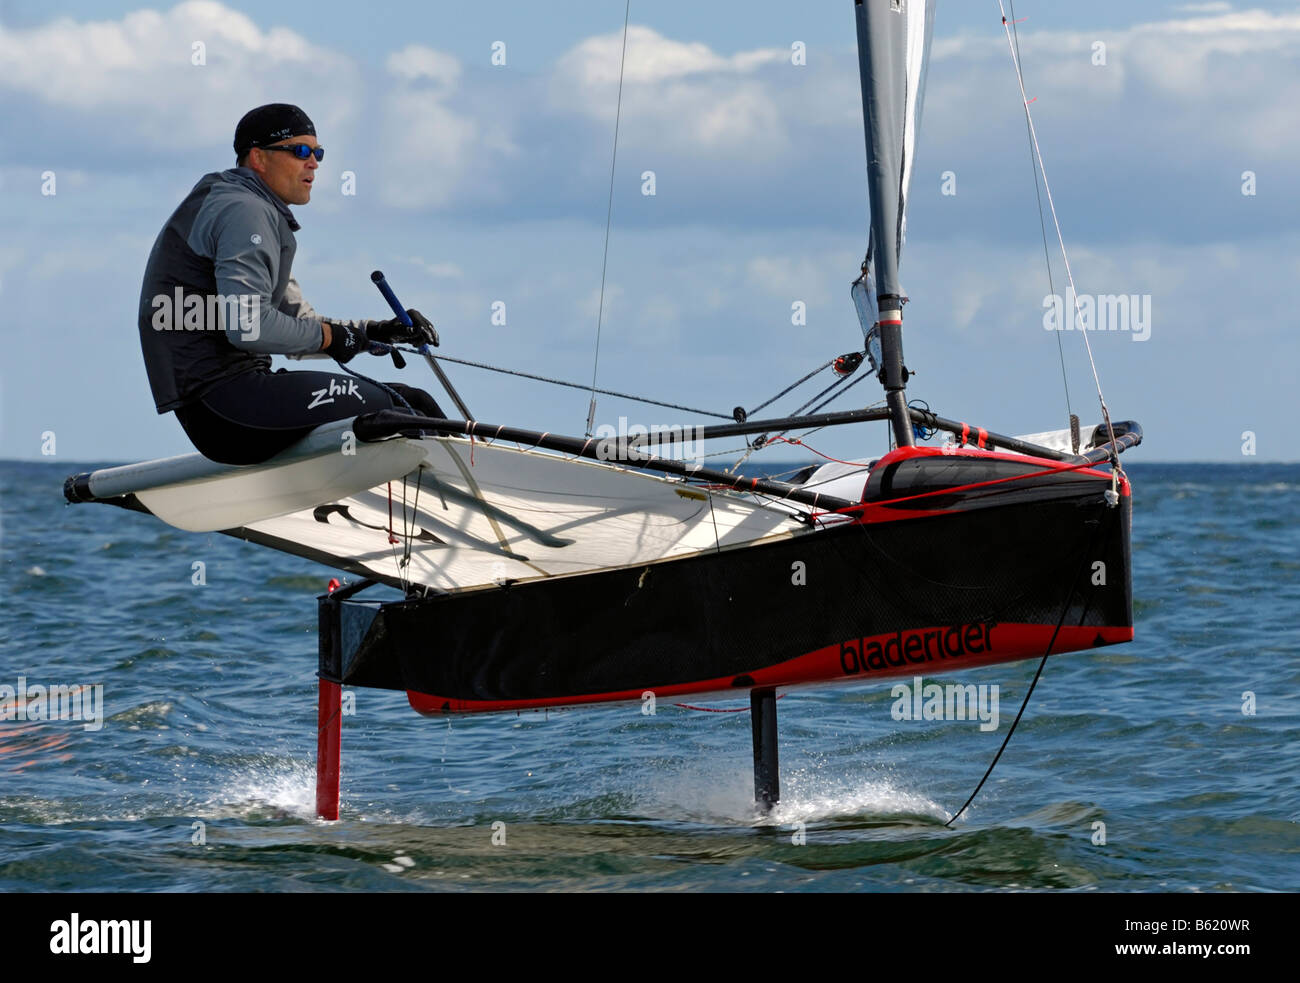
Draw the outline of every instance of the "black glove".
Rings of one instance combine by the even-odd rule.
[[[427,344],[437,347],[439,343],[438,335],[432,323],[417,310],[409,309],[407,313],[413,323],[411,327],[405,326],[397,317],[385,321],[371,322],[366,326],[366,333],[370,339],[388,344],[403,343],[411,343],[417,346]]]
[[[348,323],[330,322],[331,342],[323,351],[341,364],[345,364],[358,354],[370,349],[366,330]]]

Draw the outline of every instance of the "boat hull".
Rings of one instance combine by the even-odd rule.
[[[321,675],[344,684],[406,690],[413,708],[429,714],[495,711],[718,692],[937,673],[1129,641],[1133,638],[1130,574],[1131,495],[1126,481],[1113,482],[1110,473],[1011,455],[978,452],[943,455],[929,449],[903,448],[882,459],[870,476],[863,506],[846,516],[824,516],[807,533],[789,538],[642,565],[479,591],[383,603],[353,599],[321,598]]]

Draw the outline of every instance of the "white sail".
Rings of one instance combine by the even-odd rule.
[[[871,224],[869,252],[874,269],[874,286],[883,310],[892,307],[887,298],[903,297],[898,271],[905,234],[908,192],[913,171],[936,4],[936,0],[856,0],[856,10],[866,142]]]
[[[729,490],[707,488],[618,466],[504,443],[454,437],[398,438],[339,449],[353,421],[324,425],[298,445],[260,466],[220,466],[196,454],[99,471],[84,476],[86,492],[98,499],[143,508],[169,524],[191,531],[218,531],[396,586],[415,585],[446,592],[658,562],[697,552],[721,550],[807,531],[807,509]]]

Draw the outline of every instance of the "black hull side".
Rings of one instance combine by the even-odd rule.
[[[992,455],[949,457],[914,455],[878,466],[868,486],[868,499],[882,500],[855,520],[772,542],[641,566],[457,594],[384,603],[322,599],[322,676],[348,685],[400,689],[425,695],[416,708],[431,712],[464,712],[635,698],[645,691],[684,693],[908,673],[920,667],[931,672],[1042,654],[1054,634],[1057,652],[1132,638],[1129,536],[1132,502],[1125,485],[1116,505],[1106,502],[1110,476],[1079,470],[1018,478],[1046,464]],[[331,605],[340,610],[329,627]],[[958,484],[966,489],[933,494]]]

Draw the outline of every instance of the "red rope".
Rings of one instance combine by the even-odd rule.
[[[393,527],[393,507],[391,481],[387,483],[388,499],[388,512],[389,526],[387,531],[389,544],[397,544],[401,541],[396,537]]]
[[[863,502],[841,509],[810,513],[812,519],[819,520],[823,515],[840,514],[903,502],[936,495],[945,495],[1008,482],[1093,467],[1096,462],[1083,462],[1078,464],[1064,465],[998,479],[947,488],[876,502]],[[797,438],[791,439],[778,436],[769,439],[769,443],[778,441],[804,447],[820,457],[833,462],[854,466],[862,463],[839,460],[819,451]],[[977,433],[978,447],[984,448],[988,432],[980,426]],[[961,438],[961,444],[966,446],[970,432],[970,426],[964,423]],[[708,488],[725,488],[729,486],[709,485]],[[687,707],[691,709],[708,709],[702,708]],[[740,712],[736,711],[715,711],[720,712]]]
[[[675,703],[673,705],[681,708],[703,712],[728,713],[749,712],[750,708],[715,708],[695,706],[682,703]],[[785,698],[786,694],[782,693],[777,695],[778,700]]]
[[[779,435],[769,439],[768,443],[781,442],[804,447],[812,452],[825,459],[834,462],[848,465],[865,467],[866,465],[862,462],[855,462],[845,461],[831,457],[818,451],[797,438],[793,439],[789,439]]]
[[[1049,468],[1019,475],[939,489],[907,496],[876,502],[864,502],[838,510],[833,510],[821,514],[839,514],[923,498],[936,495],[946,495],[994,485],[1036,477],[1094,467],[1094,461]]]

